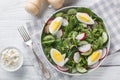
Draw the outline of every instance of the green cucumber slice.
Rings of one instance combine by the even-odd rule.
[[[102,35],[103,40],[103,44],[107,42],[108,38],[108,36],[106,32],[103,32]]]
[[[83,67],[77,65],[76,68],[78,72],[82,73],[86,73],[87,71],[87,69]]]
[[[52,35],[48,35],[43,38],[44,41],[51,40],[55,40],[55,39]]]
[[[72,73],[76,73],[77,71],[77,69],[76,68],[72,68]]]
[[[77,44],[80,46],[87,44],[89,43],[86,41],[81,41]]]
[[[42,44],[47,44],[52,43],[56,40],[51,40],[47,41],[43,41]]]
[[[52,35],[48,35],[44,37],[42,43],[44,44],[48,43],[52,43],[56,40],[55,39]]]
[[[62,12],[57,13],[55,16],[58,17],[62,17],[64,13]]]
[[[69,15],[73,15],[77,13],[77,10],[75,9],[69,9],[67,13]]]
[[[86,56],[87,56],[91,54],[92,52],[92,48],[88,51],[80,54]]]

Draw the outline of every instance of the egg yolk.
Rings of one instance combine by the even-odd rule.
[[[79,17],[82,21],[87,22],[91,21],[87,18],[87,16],[80,15]]]
[[[60,21],[55,21],[52,26],[52,31],[55,32],[58,28],[60,25]]]
[[[90,60],[93,62],[94,62],[99,58],[100,54],[100,53],[101,52],[97,51],[95,52],[90,56]]]
[[[59,52],[54,50],[52,53],[53,55],[54,60],[57,62],[61,62],[63,58],[62,57],[62,56]]]

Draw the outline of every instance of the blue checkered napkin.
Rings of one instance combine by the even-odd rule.
[[[100,1],[89,7],[96,13],[96,14],[102,18],[104,22],[106,27],[111,39],[110,53],[113,53],[120,49],[120,20],[119,22],[120,16],[118,16],[118,15],[115,8],[117,5],[118,4],[114,4],[115,2],[115,0],[100,0]]]

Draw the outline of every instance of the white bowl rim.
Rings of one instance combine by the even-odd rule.
[[[64,72],[60,70],[51,63],[47,58],[45,54],[41,43],[41,39],[40,40],[40,45],[42,49],[42,53],[44,54],[46,60],[53,68],[59,72],[60,72],[67,75],[74,76],[78,76],[87,74],[97,69],[102,63],[102,62],[106,59],[107,55],[103,60],[102,59],[99,65],[95,68],[91,69],[86,73],[81,74],[83,73],[72,73]],[[94,10],[93,12],[89,7],[79,6],[67,6],[69,7],[65,7],[55,11],[45,22],[43,27],[42,28],[41,32],[40,37],[41,38],[44,28],[47,21],[55,14],[60,11],[62,11],[66,9],[75,8],[81,8],[79,7],[83,8],[87,8],[90,9],[94,14]],[[107,56],[109,53],[110,43],[110,36],[105,24],[104,21],[103,22],[105,26],[105,28],[108,34],[109,39],[107,43],[107,48],[108,52]],[[96,12],[95,14],[97,15]],[[100,18],[103,20],[101,17]],[[98,17],[99,17],[99,16],[98,15]]]

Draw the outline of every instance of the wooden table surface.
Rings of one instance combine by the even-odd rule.
[[[39,79],[37,74],[34,68],[32,62],[31,64],[29,57],[28,59],[28,54],[25,47],[24,47],[22,38],[20,36],[17,30],[18,27],[21,26],[27,22],[31,21],[35,19],[39,20],[44,13],[44,12],[40,14],[36,17],[34,17],[29,14],[24,10],[23,6],[24,4],[27,0],[0,0],[0,51],[4,48],[10,46],[14,46],[18,48],[23,52],[24,58],[24,65],[18,71],[14,72],[7,72],[0,68],[0,80],[37,80]],[[120,56],[119,52],[116,53],[111,55],[106,58],[106,59],[98,69],[86,75],[81,76],[80,80],[118,80],[120,77]],[[71,3],[67,2],[66,4],[67,6],[75,4],[79,6],[79,5],[83,5],[86,6],[91,4],[94,3],[95,0],[71,0],[72,1]],[[45,5],[48,6],[47,2]],[[46,6],[46,10],[47,12],[47,8]],[[78,80],[78,79],[76,77],[76,80]],[[73,80],[72,77],[71,80]]]

